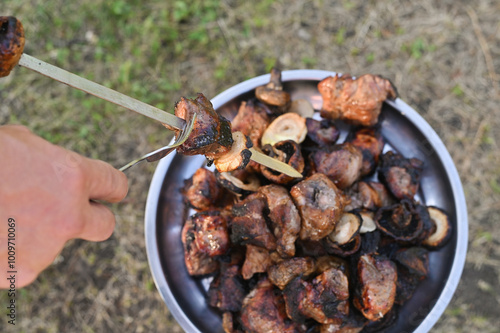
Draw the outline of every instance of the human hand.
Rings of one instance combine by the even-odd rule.
[[[32,282],[40,272],[50,265],[69,239],[79,238],[91,241],[101,241],[111,237],[115,224],[114,214],[106,207],[94,201],[119,202],[126,196],[128,189],[126,176],[105,162],[87,158],[52,144],[35,135],[23,126],[8,125],[0,128],[0,288],[6,288],[10,286],[8,271],[16,271],[16,287],[22,287]],[[8,246],[14,243],[15,259],[14,269],[8,266],[9,256]],[[8,244],[9,232],[10,221],[15,221],[15,240]]]

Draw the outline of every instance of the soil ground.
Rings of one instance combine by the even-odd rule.
[[[26,53],[74,72],[159,107],[171,110],[177,99],[200,92],[210,97],[247,78],[266,73],[275,64],[284,70],[307,68],[323,69],[358,75],[366,73],[382,74],[396,84],[401,98],[419,112],[442,138],[457,166],[467,199],[469,218],[469,251],[460,284],[450,304],[431,332],[497,332],[500,325],[500,230],[497,226],[500,214],[500,2],[484,0],[461,1],[453,0],[431,1],[295,0],[291,1],[193,0],[188,1],[86,0],[71,2],[60,0],[2,0],[1,15],[15,15],[24,22],[27,38]],[[148,187],[156,165],[140,165],[128,171],[130,191],[124,202],[112,206],[117,218],[116,230],[109,240],[99,243],[72,240],[48,269],[30,286],[19,290],[17,326],[11,328],[4,315],[0,317],[0,332],[183,332],[157,293],[147,262],[144,239],[144,209]],[[170,134],[157,124],[51,81],[25,69],[18,68],[7,78],[0,79],[0,124],[21,123],[46,139],[87,156],[104,160],[117,167],[168,142]],[[6,293],[0,293],[0,305],[7,303]]]

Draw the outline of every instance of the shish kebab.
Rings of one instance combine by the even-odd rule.
[[[266,155],[254,149],[250,140],[240,132],[231,132],[231,125],[229,121],[217,113],[208,99],[200,93],[195,100],[183,98],[176,104],[174,115],[86,79],[23,53],[25,41],[23,25],[13,16],[0,16],[0,77],[8,76],[13,68],[18,65],[29,69],[67,85],[118,105],[160,122],[167,128],[176,132],[177,137],[186,129],[186,122],[194,123],[192,131],[187,139],[177,148],[178,152],[187,155],[203,154],[213,163],[220,172],[230,171],[244,167],[252,160],[269,168],[295,178],[302,178],[302,174],[289,165]],[[146,159],[151,162],[157,159]],[[166,156],[160,154],[159,158]]]

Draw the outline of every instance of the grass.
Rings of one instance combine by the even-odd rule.
[[[354,74],[373,73],[382,74],[394,82],[403,100],[419,111],[441,137],[456,163],[467,195],[471,244],[467,262],[472,266],[488,266],[500,276],[498,241],[500,235],[495,223],[500,219],[499,153],[500,131],[499,97],[484,59],[491,58],[499,72],[498,4],[487,0],[474,0],[469,4],[477,14],[482,34],[489,44],[489,49],[482,48],[467,13],[459,2],[440,3],[428,0],[403,4],[393,1],[344,0],[339,2],[316,0],[307,1],[179,0],[166,1],[114,0],[2,0],[2,15],[15,15],[23,22],[26,32],[26,53],[168,111],[181,96],[191,97],[199,91],[211,97],[245,79],[266,73],[276,63],[283,69],[316,68]],[[143,331],[182,332],[156,291],[147,262],[144,240],[143,223],[146,195],[155,165],[143,164],[128,171],[130,190],[125,202],[111,206],[117,217],[117,227],[110,240],[98,244],[73,240],[34,284],[18,293],[19,323],[14,332],[138,332]],[[171,134],[159,124],[21,68],[16,68],[9,77],[0,79],[0,124],[20,123],[52,142],[87,156],[104,160],[118,167],[169,142]],[[482,304],[484,300],[499,298],[497,290],[492,290],[482,299],[475,297],[487,284],[476,285],[482,272],[468,271],[450,307],[432,331],[475,331],[500,325],[498,319]],[[0,306],[6,303],[6,293],[0,293]],[[1,316],[0,331],[9,330]],[[468,314],[476,320],[467,321]]]

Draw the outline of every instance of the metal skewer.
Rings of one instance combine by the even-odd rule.
[[[111,89],[52,65],[24,53],[21,56],[18,64],[23,67],[27,68],[67,85],[128,109],[177,129],[182,130],[185,125],[185,121],[169,113],[140,101]]]

